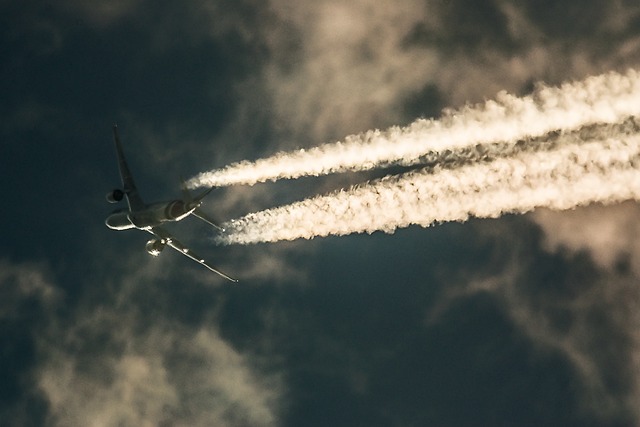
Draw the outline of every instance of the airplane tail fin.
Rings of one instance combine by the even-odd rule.
[[[137,211],[142,210],[146,207],[139,194],[125,157],[121,142],[119,137],[117,124],[114,124],[112,129],[113,131],[113,136],[118,160],[118,164],[124,193],[125,194],[131,211]]]

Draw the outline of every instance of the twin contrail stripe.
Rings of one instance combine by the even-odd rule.
[[[636,133],[612,135],[600,139],[581,140],[576,133],[559,137],[555,147],[550,150],[532,152],[525,150],[507,157],[450,168],[430,168],[384,179],[364,186],[308,199],[289,205],[251,214],[224,225],[228,233],[219,238],[219,242],[225,244],[243,244],[356,233],[371,233],[379,230],[390,233],[400,228],[412,225],[429,226],[437,222],[466,220],[469,216],[482,217],[497,217],[506,213],[523,213],[538,207],[566,209],[594,202],[611,203],[640,197],[640,134]],[[605,127],[602,133],[607,133],[616,128]]]

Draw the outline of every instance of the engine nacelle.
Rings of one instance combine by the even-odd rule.
[[[123,198],[124,196],[124,192],[120,189],[115,189],[106,194],[106,200],[110,203],[116,203],[120,202]]]
[[[146,243],[145,248],[146,250],[149,254],[150,255],[155,257],[159,255],[166,246],[166,241],[163,239],[151,239]]]

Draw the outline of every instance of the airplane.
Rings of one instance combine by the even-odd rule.
[[[134,228],[148,232],[156,237],[147,242],[145,246],[146,251],[152,256],[158,256],[167,245],[224,278],[233,282],[238,281],[210,265],[202,258],[172,236],[162,225],[168,222],[176,222],[192,215],[220,230],[225,231],[209,219],[200,208],[203,199],[213,188],[194,198],[190,194],[183,182],[183,198],[169,201],[150,204],[146,204],[140,196],[126,161],[118,133],[117,125],[113,125],[113,133],[122,185],[122,189],[115,189],[106,194],[106,198],[109,203],[117,203],[126,198],[128,209],[117,209],[108,216],[104,223],[111,229],[120,231]]]

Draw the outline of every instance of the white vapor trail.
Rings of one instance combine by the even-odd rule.
[[[349,171],[361,171],[394,164],[406,166],[440,161],[447,150],[457,150],[498,141],[513,143],[524,138],[538,137],[557,129],[568,131],[577,129],[589,124],[602,123],[616,123],[629,116],[640,115],[640,72],[630,69],[624,74],[612,72],[556,87],[539,86],[531,95],[519,98],[504,92],[499,93],[496,100],[456,110],[447,110],[439,120],[420,119],[406,127],[393,127],[385,131],[376,130],[350,136],[343,141],[310,149],[278,154],[252,162],[244,161],[233,164],[221,169],[202,173],[189,180],[187,184],[190,188],[249,184],[271,180]]]
[[[378,231],[392,232],[396,229],[414,224],[428,226],[436,222],[466,220],[469,216],[482,217],[497,217],[508,212],[523,213],[542,206],[557,209],[567,209],[594,202],[611,203],[629,199],[640,199],[640,133],[610,135],[612,127],[608,126],[593,139],[583,141],[578,132],[559,136],[553,149],[546,151],[532,151],[526,150],[487,162],[477,162],[448,169],[437,167],[386,178],[364,186],[313,198],[289,205],[251,214],[225,224],[228,233],[219,238],[219,242],[225,244],[243,244]]]

